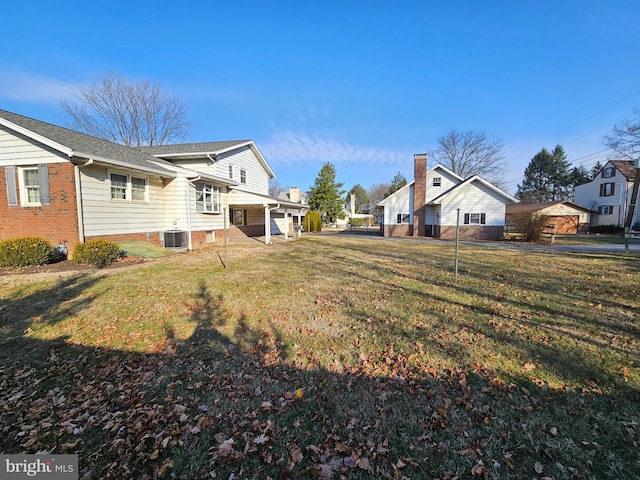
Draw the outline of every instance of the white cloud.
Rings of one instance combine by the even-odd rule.
[[[0,98],[7,100],[18,101],[55,103],[66,97],[70,96],[75,88],[76,85],[42,75],[35,74],[2,66],[0,69]]]
[[[329,162],[336,164],[352,163],[375,164],[402,164],[413,158],[412,154],[405,151],[383,148],[361,146],[303,133],[284,132],[273,136],[265,142],[261,142],[260,147],[270,162],[287,165],[304,163]]]

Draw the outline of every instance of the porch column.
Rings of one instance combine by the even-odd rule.
[[[289,223],[288,220],[288,213],[286,209],[285,208],[284,215],[284,237],[286,241],[288,238]]]
[[[265,210],[265,244],[271,244],[271,235],[270,216],[270,212],[269,205],[264,204],[266,205],[263,205]]]

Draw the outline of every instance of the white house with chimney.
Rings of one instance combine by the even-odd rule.
[[[430,237],[444,239],[455,239],[458,222],[460,238],[467,239],[499,239],[503,237],[507,204],[517,203],[517,199],[477,175],[465,179],[439,164],[427,170],[427,154],[415,154],[414,159],[414,180],[383,200],[377,205],[383,208],[382,234],[388,237]]]

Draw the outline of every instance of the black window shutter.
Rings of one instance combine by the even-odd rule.
[[[481,213],[480,218],[480,223],[484,225],[486,222],[486,215],[485,213]]]
[[[604,184],[600,184],[599,191],[599,195],[600,197],[604,196]]]
[[[5,174],[7,190],[8,202],[8,206],[14,206],[18,205],[17,193],[16,182],[15,167],[11,166],[7,166],[5,169]]]
[[[601,171],[601,178],[605,178],[606,167],[605,169],[604,167]]]
[[[615,195],[615,183],[611,183],[611,196]]]
[[[39,164],[38,167],[38,172],[40,191],[40,203],[43,205],[50,205],[50,196],[49,181],[48,166],[45,164]]]
[[[464,216],[464,224],[469,224],[469,213],[465,213]]]
[[[248,224],[248,211],[245,209],[243,212],[244,217],[244,221],[243,225],[247,226]]]

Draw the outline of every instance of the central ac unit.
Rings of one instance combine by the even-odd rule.
[[[187,248],[187,231],[173,230],[171,231],[164,231],[164,248]]]

